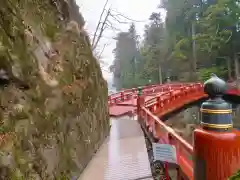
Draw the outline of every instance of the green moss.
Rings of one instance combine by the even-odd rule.
[[[239,171],[228,179],[230,180],[240,180],[240,170],[238,170]]]
[[[0,111],[1,119],[1,124],[0,133],[13,133],[12,141],[1,146],[1,150],[9,152],[12,156],[15,166],[7,164],[1,164],[1,158],[5,158],[6,154],[0,157],[0,170],[6,168],[5,179],[36,179],[37,176],[43,179],[69,179],[75,174],[81,172],[88,162],[93,154],[95,148],[99,146],[109,131],[107,96],[107,88],[106,83],[102,76],[98,62],[93,56],[86,36],[80,33],[74,29],[66,30],[64,22],[58,20],[61,15],[53,4],[48,0],[39,1],[35,0],[23,0],[21,1],[11,0],[0,2],[0,67],[7,71],[13,80],[9,86],[0,89],[0,97],[2,110]],[[61,53],[51,58],[46,58],[40,49],[44,49],[44,42],[51,42],[52,48]],[[19,89],[17,85],[20,81],[29,85],[31,89],[25,90]],[[40,71],[39,64],[45,62],[44,57],[47,61],[44,66],[44,70],[47,75]],[[58,72],[53,70],[59,62],[64,70]],[[56,86],[50,86],[49,82],[53,79],[60,84]],[[58,2],[60,7],[64,4],[63,0]],[[56,157],[52,157],[51,153],[58,155]],[[15,109],[19,104],[20,109]],[[49,150],[56,151],[50,153]]]

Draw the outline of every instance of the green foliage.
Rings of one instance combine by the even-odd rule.
[[[190,1],[180,0],[164,0],[158,7],[167,10],[165,23],[162,23],[161,16],[158,12],[153,12],[149,18],[150,23],[145,25],[145,31],[143,40],[138,51],[140,56],[137,58],[138,64],[135,69],[125,67],[131,67],[131,58],[125,58],[126,65],[118,69],[121,73],[126,74],[129,80],[128,87],[135,86],[138,84],[147,83],[151,80],[155,83],[159,83],[161,78],[163,79],[169,76],[175,76],[184,81],[194,80],[195,81],[199,79],[204,80],[208,77],[209,73],[213,72],[226,79],[233,75],[235,65],[227,66],[228,62],[232,63],[237,61],[235,57],[240,48],[240,33],[239,29],[240,25],[240,15],[239,0],[220,0],[216,1],[212,0],[202,1],[188,0]],[[132,77],[135,81],[133,84]],[[124,81],[125,77],[120,80]],[[119,62],[123,62],[121,59]]]
[[[239,171],[228,179],[230,180],[240,180],[240,170],[238,170]]]
[[[226,67],[213,67],[209,68],[201,68],[199,71],[200,76],[200,80],[204,81],[208,80],[211,76],[212,73],[216,74],[217,76],[221,78],[225,78],[227,74],[227,70]]]
[[[136,81],[137,63],[139,60],[139,53],[137,49],[137,45],[138,37],[136,33],[135,26],[134,24],[131,24],[128,32],[122,32],[117,35],[116,49],[114,50],[115,58],[115,68],[117,69],[115,73],[120,75],[119,79],[119,83],[117,84],[118,88],[118,89],[125,88],[131,88],[137,86]]]

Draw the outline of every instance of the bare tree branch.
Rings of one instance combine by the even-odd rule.
[[[104,44],[104,46],[98,56],[99,61],[100,60],[105,49],[107,45],[108,44]]]
[[[135,20],[126,16],[123,14],[115,10],[112,10],[112,12],[118,13],[112,16],[116,16],[114,17],[118,16],[123,17],[125,19],[130,20],[128,21],[141,22],[145,22],[149,20]]]
[[[106,28],[106,23],[108,18],[110,14],[110,10],[112,9],[108,9],[107,14],[108,15],[106,15],[101,27],[99,35],[97,38],[96,42],[92,45],[92,49],[94,50],[97,46],[101,38],[103,33]]]
[[[97,34],[97,32],[100,26],[102,17],[106,9],[106,7],[108,3],[109,0],[106,0],[106,2],[101,13],[100,18],[97,25],[93,38],[92,43],[92,47],[94,45]]]
[[[116,16],[110,13],[110,16],[116,21],[121,24],[128,24],[129,22],[120,21],[120,20],[115,17]]]
[[[114,27],[113,23],[108,20],[107,19],[106,26],[112,29],[117,31],[121,31],[121,29],[119,29],[115,27]]]

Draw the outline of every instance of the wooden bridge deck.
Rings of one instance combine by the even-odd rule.
[[[105,142],[92,160],[88,165],[78,180],[141,180],[153,180],[147,152],[143,133],[138,122],[130,118],[125,116],[125,117],[110,120],[112,125],[109,138]]]

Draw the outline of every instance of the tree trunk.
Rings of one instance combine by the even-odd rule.
[[[231,60],[228,56],[226,59],[227,63],[228,75],[228,79],[231,80],[232,78],[232,73]]]
[[[190,77],[191,81],[196,81],[197,79],[197,56],[196,47],[196,43],[194,38],[196,33],[195,30],[195,25],[196,24],[192,23],[191,31],[192,39],[192,56],[190,73]]]
[[[162,69],[160,64],[159,67],[159,83],[162,84],[163,83],[162,76]]]
[[[240,89],[240,84],[239,79],[240,81],[239,70],[239,63],[238,56],[236,53],[234,57],[235,70],[236,84],[237,88]]]

